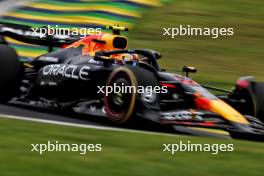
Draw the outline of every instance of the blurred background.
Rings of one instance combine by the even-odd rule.
[[[160,63],[165,67],[173,70],[178,68],[182,65],[191,65],[197,67],[198,73],[193,76],[195,79],[206,84],[228,88],[232,86],[238,77],[248,75],[255,76],[259,81],[264,81],[264,43],[263,45],[264,37],[263,29],[264,25],[264,1],[258,0],[216,0],[212,1],[208,0],[177,0],[172,2],[168,5],[162,8],[156,8],[144,15],[144,18],[139,19],[135,28],[132,32],[132,46],[151,48],[159,50],[163,54],[163,58]],[[180,24],[185,25],[190,25],[193,27],[230,27],[234,28],[234,36],[219,37],[218,39],[212,39],[209,37],[194,37],[183,36],[172,39],[161,36],[161,27],[172,27]]]
[[[263,55],[264,51],[263,39],[264,15],[264,2],[261,0],[246,0],[242,1],[238,0],[214,0],[213,3],[209,0],[198,0],[194,1],[190,0],[31,0],[29,1],[5,0],[7,6],[1,6],[2,10],[0,20],[4,22],[10,22],[38,27],[49,25],[55,26],[56,24],[62,27],[104,27],[108,25],[118,24],[132,29],[127,34],[130,40],[129,48],[144,48],[155,49],[162,53],[163,57],[160,62],[163,67],[175,72],[179,70],[182,65],[188,65],[198,67],[198,73],[192,77],[203,83],[226,88],[231,88],[237,78],[241,76],[249,75],[254,76],[260,81],[264,81],[263,67],[264,63]],[[223,36],[216,39],[200,36],[176,36],[173,40],[172,38],[163,36],[163,27],[177,27],[180,25],[191,25],[192,27],[211,28],[217,27],[234,28],[234,36]],[[21,57],[33,57],[46,52],[46,47],[34,47],[9,39],[14,45],[13,46],[18,50]],[[6,10],[8,6],[9,11]]]
[[[158,50],[163,56],[160,62],[161,66],[169,71],[178,72],[183,65],[196,66],[199,72],[190,76],[201,83],[224,88],[231,88],[237,78],[247,75],[255,76],[257,80],[264,81],[264,35],[263,31],[264,25],[264,0],[258,0],[126,0],[0,0],[0,21],[29,25],[33,27],[39,27],[48,25],[64,27],[104,27],[108,25],[117,24],[131,28],[129,32],[125,33],[129,38],[129,48],[146,48]],[[152,135],[123,132],[105,131],[90,129],[84,129],[26,122],[0,118],[0,175],[6,176],[53,175],[159,175],[198,175],[263,175],[263,144],[259,143],[242,141],[180,136]],[[49,153],[45,155],[30,152],[30,143],[47,143],[47,140],[57,140],[63,143],[102,143],[103,151],[99,153],[90,153],[86,156],[82,156],[76,153]],[[208,153],[199,153],[189,152],[179,153],[173,156],[167,153],[162,152],[162,143],[176,143],[180,140],[186,141],[190,140],[194,143],[235,143],[235,151],[231,153],[223,153],[214,156]],[[219,27],[234,28],[234,35],[220,37],[214,40],[210,37],[184,36],[172,38],[163,36],[164,28],[177,27],[181,25],[189,25],[193,27],[210,28]],[[32,58],[46,52],[47,48],[39,46],[35,46],[8,39],[8,40],[17,51],[21,59]]]

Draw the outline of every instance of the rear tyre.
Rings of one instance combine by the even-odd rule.
[[[19,89],[20,78],[21,72],[21,66],[16,53],[15,50],[5,45],[0,45],[0,54],[1,52],[0,59],[0,103],[4,103],[8,101],[16,95]]]

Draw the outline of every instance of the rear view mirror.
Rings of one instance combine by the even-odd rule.
[[[185,75],[188,77],[189,75],[189,73],[196,73],[197,71],[198,70],[194,67],[187,66],[183,66],[182,69],[182,71],[186,73]]]

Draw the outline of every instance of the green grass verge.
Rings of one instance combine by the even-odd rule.
[[[157,175],[189,175],[202,175],[206,176],[217,175],[238,175],[242,176],[255,175],[263,175],[264,149],[263,151],[264,143],[259,143],[242,141],[207,138],[202,138],[186,136],[175,136],[153,135],[125,132],[119,132],[81,128],[45,124],[0,118],[0,134],[1,138],[0,147],[0,172],[2,176],[31,176],[39,175],[50,176],[54,175],[59,176],[72,175],[76,176],[81,175],[91,175],[95,176],[116,175],[128,176],[141,175],[148,175],[152,176]],[[62,143],[75,143],[79,144],[84,143],[101,143],[103,147],[103,152],[90,152],[85,155],[81,155],[76,152],[52,152],[41,155],[35,152],[30,152],[32,143],[47,143],[48,140],[55,141]],[[235,148],[234,152],[223,152],[215,155],[205,152],[183,152],[172,155],[163,151],[162,143],[177,143],[181,140],[187,143],[188,139],[192,143],[207,143],[211,144],[216,143],[233,143]]]
[[[162,66],[171,70],[175,70],[180,69],[182,65],[189,65],[198,67],[198,73],[192,77],[201,82],[217,86],[228,87],[232,86],[238,77],[248,75],[256,76],[257,80],[264,81],[264,73],[263,69],[264,65],[264,46],[263,42],[264,36],[263,30],[264,24],[264,1],[260,0],[246,0],[242,1],[236,0],[214,0],[213,2],[209,0],[176,0],[162,8],[155,8],[147,12],[144,17],[139,19],[137,25],[132,31],[130,35],[130,47],[140,48],[141,47],[154,49],[159,51],[164,55],[160,62]],[[163,32],[163,27],[177,27],[181,24],[186,26],[190,25],[193,27],[230,27],[234,28],[235,36],[221,37],[217,39],[212,39],[209,37],[191,37],[187,36],[171,38],[162,36]]]

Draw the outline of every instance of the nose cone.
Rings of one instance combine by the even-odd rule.
[[[210,104],[211,104],[210,108],[212,112],[216,113],[220,115],[226,119],[230,121],[231,121],[243,124],[249,124],[249,123],[246,118],[233,108],[229,105],[223,101],[221,100],[212,100]]]
[[[229,121],[230,121],[242,124],[249,124],[248,120],[242,115],[237,111],[229,105],[223,101],[218,99],[214,100],[212,100],[202,97],[198,97],[195,102],[198,108],[213,112],[220,115],[221,116],[225,119]]]

